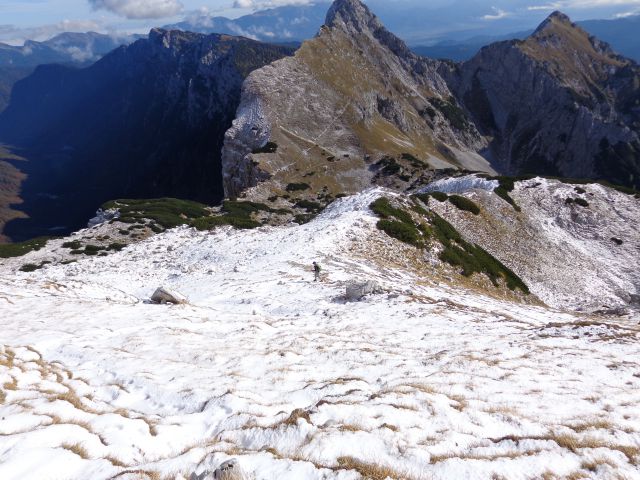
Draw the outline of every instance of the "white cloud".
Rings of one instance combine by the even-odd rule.
[[[251,9],[260,9],[277,7],[291,5],[306,5],[312,3],[316,3],[312,0],[234,0],[233,4],[234,8]]]
[[[531,11],[544,10],[573,9],[586,9],[604,7],[616,7],[633,6],[635,5],[640,6],[640,0],[562,0],[560,1],[552,2],[545,4],[528,6],[527,10]]]
[[[0,25],[0,42],[12,45],[23,45],[26,40],[45,41],[61,33],[68,32],[85,32],[89,31],[102,32],[106,31],[105,26],[101,23],[89,20],[64,20],[59,23],[27,28],[21,28],[10,25]]]
[[[499,20],[509,16],[511,14],[510,13],[504,10],[495,7],[491,7],[494,13],[492,14],[487,14],[482,17],[483,20]]]
[[[96,10],[106,10],[129,19],[150,19],[170,17],[180,13],[183,9],[182,3],[178,0],[89,0],[90,5]]]

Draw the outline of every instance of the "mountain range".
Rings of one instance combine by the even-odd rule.
[[[116,50],[89,67],[79,68],[60,65],[38,66],[33,74],[15,85],[11,102],[0,118],[0,135],[3,142],[19,147],[21,155],[30,161],[20,166],[29,176],[23,187],[24,207],[31,218],[18,220],[7,228],[7,235],[20,239],[33,234],[32,225],[48,228],[63,224],[65,230],[79,228],[103,201],[124,196],[180,196],[215,203],[222,200],[220,151],[224,134],[234,117],[243,80],[253,70],[291,53],[290,49],[225,35],[208,35],[155,29],[148,37]]]
[[[627,17],[608,20],[590,20],[575,22],[582,28],[590,34],[610,44],[616,52],[640,63],[640,37],[636,34],[640,26],[640,14]],[[432,58],[450,59],[456,61],[465,61],[471,58],[483,47],[495,42],[515,39],[522,40],[532,34],[534,30],[529,30],[496,36],[477,36],[466,39],[451,38],[433,43],[428,46],[413,45],[412,49],[418,54]]]
[[[365,183],[380,181],[385,172],[396,173],[402,189],[425,181],[419,176],[424,168],[458,168],[516,175],[526,173],[603,179],[637,188],[640,184],[639,106],[640,78],[637,64],[613,53],[606,44],[596,40],[562,14],[555,12],[525,41],[506,41],[486,47],[473,59],[461,64],[426,59],[413,54],[400,39],[389,32],[364,4],[356,0],[337,0],[329,11],[325,25],[315,39],[305,42],[294,57],[283,59],[253,73],[245,83],[242,101],[233,127],[228,131],[222,156],[226,193],[232,197],[248,190],[256,198],[266,198],[275,191],[286,190],[288,182],[310,185],[310,193],[322,189],[333,194],[357,191]],[[273,146],[268,153],[259,149],[268,142]]]
[[[35,70],[38,65],[57,63],[82,66],[90,64],[121,45],[129,44],[141,36],[137,35],[111,36],[92,32],[85,33],[64,33],[42,42],[28,40],[23,46],[14,46],[0,43],[0,112],[8,105],[12,86],[19,80],[25,78]]]
[[[640,184],[640,75],[637,64],[619,55],[558,12],[552,15],[527,39],[492,43],[466,63],[439,61],[418,56],[384,26],[366,5],[357,0],[338,0],[332,4],[318,35],[297,50],[226,35],[211,35],[155,29],[147,38],[110,53],[90,67],[41,66],[29,77],[17,83],[9,106],[0,116],[0,139],[30,161],[17,167],[29,176],[22,189],[23,208],[31,218],[11,221],[4,232],[15,240],[45,233],[59,226],[64,232],[78,228],[103,201],[120,197],[178,197],[213,203],[235,196],[304,210],[375,184],[409,192],[441,173],[460,169],[513,175],[536,174],[597,179],[637,188]]]
[[[378,0],[372,0],[366,3],[375,12],[388,28],[401,38],[418,54],[432,58],[441,58],[459,61],[468,60],[484,46],[503,40],[523,39],[534,32],[526,22],[512,23],[504,19],[506,25],[498,27],[490,22],[483,26],[458,25],[447,9],[437,8],[427,3],[405,2],[401,3]],[[201,13],[191,15],[182,22],[165,26],[164,29],[178,29],[203,33],[222,33],[245,36],[267,42],[300,42],[313,38],[324,22],[330,2],[318,2],[313,4],[270,8],[234,19]],[[640,62],[640,37],[636,34],[640,21],[640,14],[608,20],[587,20],[576,23],[591,34],[611,44],[615,51]],[[478,4],[477,11],[465,7],[465,15],[480,18],[482,6]]]

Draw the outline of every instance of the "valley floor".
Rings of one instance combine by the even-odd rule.
[[[392,261],[396,247],[375,228],[376,219],[367,209],[374,192],[338,201],[317,219],[303,226],[271,227],[245,232],[222,229],[210,234],[179,227],[109,256],[89,258],[28,273],[15,271],[24,262],[38,263],[39,252],[0,264],[0,479],[175,479],[210,471],[231,456],[257,480],[384,479],[492,479],[565,478],[640,479],[640,355],[638,318],[605,319],[565,313],[453,288],[436,275],[424,278]],[[343,300],[344,284],[351,279],[375,279],[389,291],[352,304]],[[161,306],[144,302],[160,284],[181,292],[191,299],[187,306]],[[310,264],[317,259],[324,267],[324,282],[314,284]]]

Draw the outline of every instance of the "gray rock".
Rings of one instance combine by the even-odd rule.
[[[170,290],[163,287],[158,287],[154,293],[151,298],[151,301],[158,304],[184,304],[188,302],[187,298],[183,295],[175,291]]]
[[[249,476],[244,472],[236,459],[232,459],[225,462],[218,467],[215,471],[213,475],[214,480],[249,480]]]
[[[355,282],[349,283],[346,287],[346,292],[345,296],[348,301],[359,301],[364,297],[368,295],[379,293],[382,291],[378,283],[374,281],[367,281],[363,282]]]

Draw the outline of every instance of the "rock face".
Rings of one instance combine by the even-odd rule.
[[[151,298],[152,302],[160,304],[172,304],[176,305],[183,304],[187,303],[187,298],[183,295],[177,292],[168,289],[163,287],[158,287],[155,291]]]
[[[486,157],[492,158],[497,169],[508,174],[527,173],[546,174],[577,178],[603,178],[618,184],[640,188],[640,68],[633,62],[612,52],[608,45],[590,36],[561,13],[555,12],[527,40],[496,43],[484,48],[471,61],[441,70],[460,101],[471,114],[480,131],[491,140]]]
[[[345,298],[349,301],[358,301],[368,295],[374,294],[380,292],[380,287],[377,282],[371,281],[366,281],[364,282],[355,282],[349,283],[346,287]]]
[[[284,192],[289,184],[309,184],[309,191],[333,194],[357,191],[374,181],[372,164],[384,156],[410,155],[436,168],[456,167],[474,170],[494,170],[507,174],[533,173],[579,178],[597,178],[640,188],[640,66],[616,54],[604,43],[590,36],[561,13],[553,13],[527,40],[503,42],[486,47],[470,61],[459,65],[421,58],[410,52],[404,43],[388,31],[360,0],[336,0],[328,11],[326,22],[315,39],[305,42],[295,56],[274,63],[252,73],[244,84],[241,104],[232,128],[227,132],[222,157],[225,193],[233,198],[242,194],[261,199]]]
[[[225,194],[233,198],[253,186],[252,196],[261,197],[285,190],[288,183],[308,183],[312,190],[339,194],[358,191],[371,182],[370,162],[386,155],[411,154],[435,167],[458,166],[479,170],[490,170],[489,163],[476,153],[485,147],[486,143],[460,107],[438,71],[441,63],[419,57],[409,51],[404,43],[386,29],[360,0],[338,0],[330,7],[325,24],[315,39],[305,42],[293,57],[283,59],[252,73],[245,82],[237,118],[226,135],[222,158]]]
[[[36,196],[44,192],[64,203],[56,205],[56,212],[68,212],[72,218],[58,219],[56,225],[69,225],[70,229],[83,225],[101,203],[114,198],[171,196],[208,202],[219,202],[223,197],[220,158],[223,136],[230,125],[239,103],[242,82],[251,71],[291,53],[291,49],[224,35],[206,35],[154,29],[147,38],[116,50],[88,68],[76,69],[59,65],[42,66],[14,87],[11,103],[0,117],[0,141],[19,146],[29,160],[29,179],[22,192]],[[29,199],[25,198],[25,206],[34,223],[38,221],[38,210],[29,211]]]

